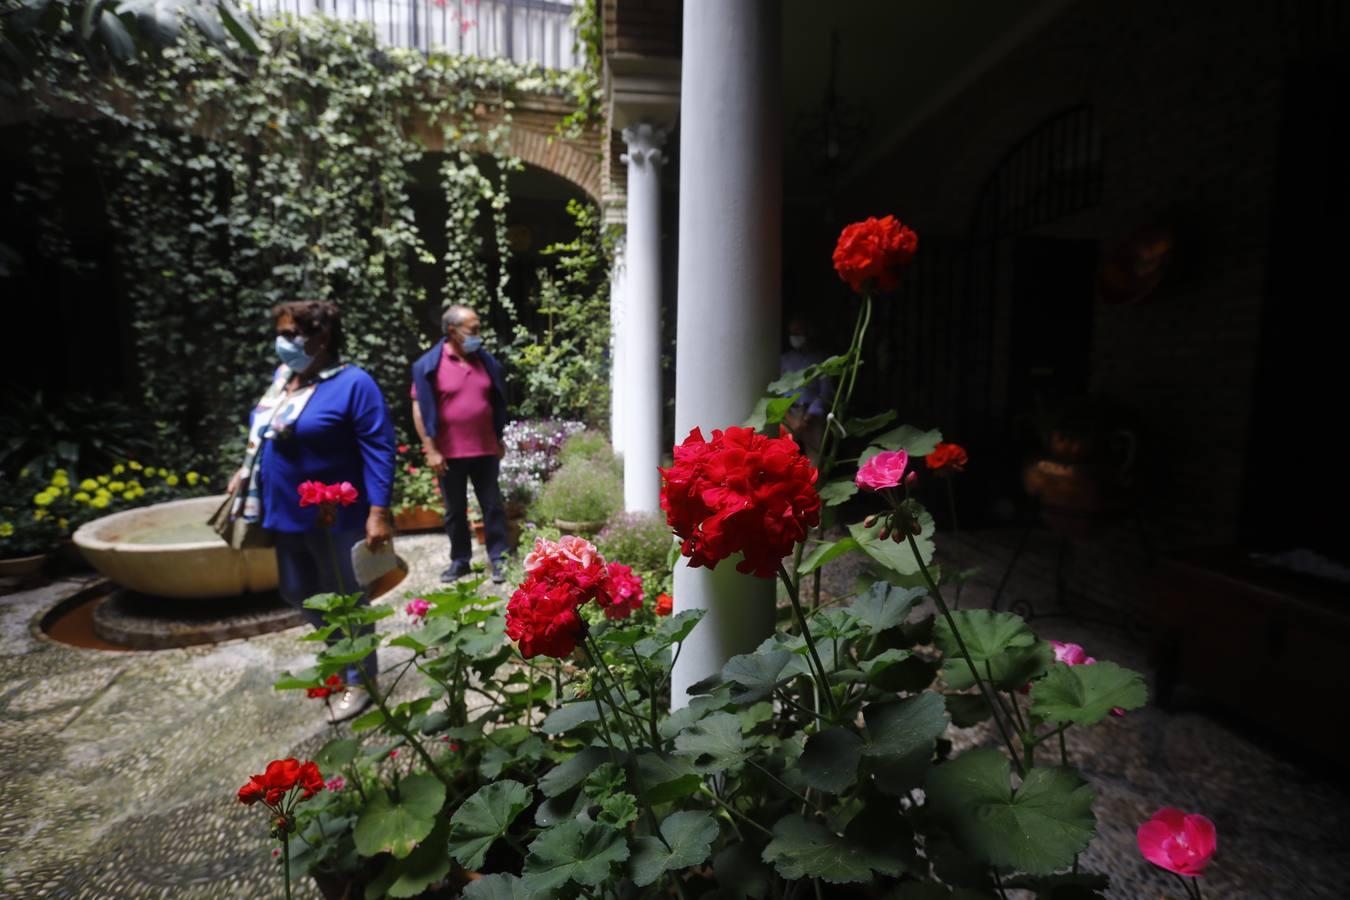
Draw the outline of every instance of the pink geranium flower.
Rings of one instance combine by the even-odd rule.
[[[1141,825],[1137,832],[1138,848],[1146,860],[1168,871],[1187,877],[1197,877],[1201,875],[1217,849],[1217,837],[1214,823],[1203,815],[1186,813],[1173,807],[1165,807],[1156,812],[1151,819]]]
[[[861,466],[855,478],[855,482],[859,488],[875,492],[897,487],[901,484],[908,461],[908,454],[902,450],[896,451],[885,451],[874,456]]]
[[[1061,662],[1071,666],[1095,664],[1096,660],[1087,654],[1083,647],[1075,643],[1067,643],[1051,640],[1050,643],[1054,650],[1056,662]]]
[[[345,778],[341,775],[336,775],[325,783],[326,789],[331,792],[337,792],[342,791],[345,787]]]
[[[429,602],[422,598],[415,598],[405,606],[405,610],[408,615],[417,618],[424,618],[427,614],[430,608]]]

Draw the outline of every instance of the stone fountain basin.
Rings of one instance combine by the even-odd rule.
[[[236,550],[216,536],[202,540],[203,525],[224,500],[224,495],[172,501],[120,512],[86,523],[75,532],[72,539],[90,565],[119,586],[150,596],[183,599],[219,598],[276,589],[278,581],[275,553],[272,548]],[[170,534],[181,527],[188,535],[183,542],[144,543],[148,537]]]

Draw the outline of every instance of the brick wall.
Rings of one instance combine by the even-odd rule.
[[[660,56],[679,56],[681,47],[682,0],[603,0],[601,11],[603,19],[605,53],[610,54],[626,54]]]
[[[1202,0],[1179,4],[1156,0],[1111,4],[1082,0],[981,76],[938,113],[924,121],[847,189],[852,214],[895,211],[929,236],[965,237],[979,186],[1003,153],[1045,118],[1078,102],[1091,103],[1104,145],[1105,189],[1101,206],[1031,232],[1045,236],[1096,239],[1106,255],[1137,227],[1161,220],[1173,223],[1178,233],[1177,265],[1150,303],[1126,307],[1095,306],[1092,351],[1092,387],[1132,405],[1143,417],[1154,467],[1144,507],[1162,545],[1224,543],[1236,535],[1249,438],[1253,383],[1266,287],[1266,260],[1271,238],[1282,69],[1295,43],[1299,3],[1262,0],[1241,4]]]

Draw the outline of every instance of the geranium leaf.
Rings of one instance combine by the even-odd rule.
[[[429,774],[413,774],[401,780],[397,801],[384,789],[374,789],[353,830],[353,837],[358,852],[364,856],[372,856],[381,852],[388,852],[399,858],[407,857],[417,844],[429,835],[436,822],[436,815],[445,800],[445,785]]]
[[[897,416],[896,410],[888,410],[882,413],[868,417],[851,419],[846,422],[846,428],[850,436],[857,437],[866,435],[891,423]]]
[[[492,874],[469,883],[464,889],[463,896],[467,900],[529,900],[533,895],[528,891],[522,878],[508,874]]]
[[[783,671],[796,654],[789,650],[758,650],[752,653],[735,656],[728,660],[722,671],[722,681],[730,685],[730,696],[734,702],[745,704],[754,703],[769,697],[778,686],[791,680],[793,673]]]
[[[359,748],[359,742],[354,739],[336,739],[328,742],[314,755],[313,760],[322,772],[329,776],[344,768],[352,762]]]
[[[1073,770],[1056,767],[1033,767],[1015,792],[1010,783],[1010,762],[1001,752],[988,748],[976,748],[932,770],[925,787],[931,810],[949,826],[965,848],[990,865],[1006,867],[1033,874],[1048,874],[1072,865],[1075,855],[1086,848],[1096,829],[1091,807],[1094,797],[1091,787]]]
[[[655,883],[665,872],[678,870],[701,864],[710,856],[712,843],[718,836],[719,826],[709,813],[698,811],[679,811],[665,818],[659,825],[664,842],[652,836],[643,836],[636,839],[629,869],[635,885],[642,887]]]
[[[717,773],[741,764],[749,756],[749,749],[742,734],[740,720],[734,715],[724,712],[716,712],[689,726],[675,738],[676,753],[689,759],[694,770],[704,775]]]
[[[943,697],[935,692],[926,692],[895,702],[869,705],[863,712],[867,730],[867,741],[861,751],[863,755],[877,757],[903,757],[918,752],[926,751],[931,754],[934,742],[945,732],[948,722]]]
[[[1046,675],[1033,683],[1031,693],[1031,714],[1049,722],[1070,722],[1081,725],[1091,725],[1102,720],[1116,707],[1131,711],[1147,704],[1148,694],[1142,675],[1108,661],[1093,664],[1072,666],[1061,663],[1054,665]]]
[[[541,731],[550,734],[563,734],[583,724],[598,721],[600,715],[594,700],[588,698],[561,705],[550,712],[540,725]]]
[[[603,763],[611,761],[611,755],[605,748],[588,747],[583,749],[574,756],[554,767],[539,780],[539,787],[546,798],[556,797],[581,784],[593,770]]]
[[[933,452],[942,440],[942,435],[939,429],[922,430],[910,425],[901,425],[874,438],[859,460],[859,466],[878,453],[885,451],[905,450],[910,457],[923,457]]]
[[[821,486],[818,491],[822,504],[826,506],[835,506],[843,503],[858,492],[858,487],[852,479],[834,479]]]
[[[638,809],[635,796],[627,792],[622,792],[606,797],[603,801],[596,820],[613,828],[622,830],[638,818]]]
[[[645,658],[651,657],[664,648],[683,641],[687,637],[706,614],[705,609],[692,609],[682,611],[664,619],[659,623],[653,636],[637,643],[638,653]]]
[[[468,870],[481,869],[491,844],[506,834],[515,818],[532,803],[533,791],[516,781],[504,780],[485,785],[464,801],[450,818],[449,853]]]
[[[810,787],[832,794],[840,794],[854,784],[857,778],[857,769],[864,741],[860,736],[846,728],[837,726],[812,734],[807,738],[804,751],[798,762],[798,772]]]
[[[729,845],[715,856],[713,864],[714,874],[718,885],[732,897],[759,900],[768,894],[772,873],[764,866],[753,848],[738,842]]]
[[[404,859],[392,859],[385,870],[394,876],[384,895],[393,898],[405,898],[419,896],[433,883],[445,877],[450,867],[450,859],[446,852],[446,841],[450,826],[446,819],[440,818],[429,836],[417,846],[415,850]]]
[[[621,833],[602,824],[572,820],[546,829],[529,846],[524,868],[524,885],[531,896],[557,896],[557,889],[570,881],[589,886],[596,886],[609,879],[612,865],[624,862],[629,856],[629,848]]]
[[[877,633],[897,626],[905,621],[914,605],[926,595],[926,589],[915,588],[909,589],[897,587],[884,582],[876,582],[864,593],[855,598],[852,604],[846,608],[849,614],[861,621],[868,630]]]
[[[860,545],[851,537],[846,537],[837,541],[825,543],[816,546],[802,561],[796,570],[799,575],[806,575],[818,569],[834,559],[849,552],[861,549]]]
[[[949,694],[945,696],[947,709],[951,716],[953,725],[962,728],[971,727],[989,718],[991,713],[988,701],[981,694]]]
[[[772,397],[766,396],[759,399],[749,417],[742,423],[742,427],[748,428],[759,431],[770,425],[781,423],[784,417],[795,401],[793,397]]]
[[[653,806],[683,798],[697,792],[702,784],[702,778],[694,769],[688,760],[670,755],[647,752],[640,752],[635,756],[641,785],[640,800],[647,806]]]
[[[815,878],[834,884],[863,882],[873,879],[873,870],[890,875],[898,875],[905,868],[901,861],[889,855],[877,852],[850,841],[819,824],[794,814],[783,817],[773,827],[773,838],[763,851],[762,859],[774,866],[779,875],[788,880]]]
[[[1048,643],[1040,641],[1021,618],[1013,614],[980,609],[953,611],[952,618],[981,677],[991,677],[996,687],[1003,690],[1015,690],[1046,670],[1053,660],[1053,650]],[[949,687],[958,692],[976,684],[965,661],[959,654],[959,647],[945,618],[939,618],[933,628],[933,641],[944,654],[943,677]]]

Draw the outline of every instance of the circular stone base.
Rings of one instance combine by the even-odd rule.
[[[129,648],[142,650],[167,649],[255,636],[301,625],[305,622],[300,612],[285,604],[274,591],[218,600],[177,601],[147,596],[124,590],[114,590],[104,599],[95,601],[92,619],[94,633],[103,640]]]

